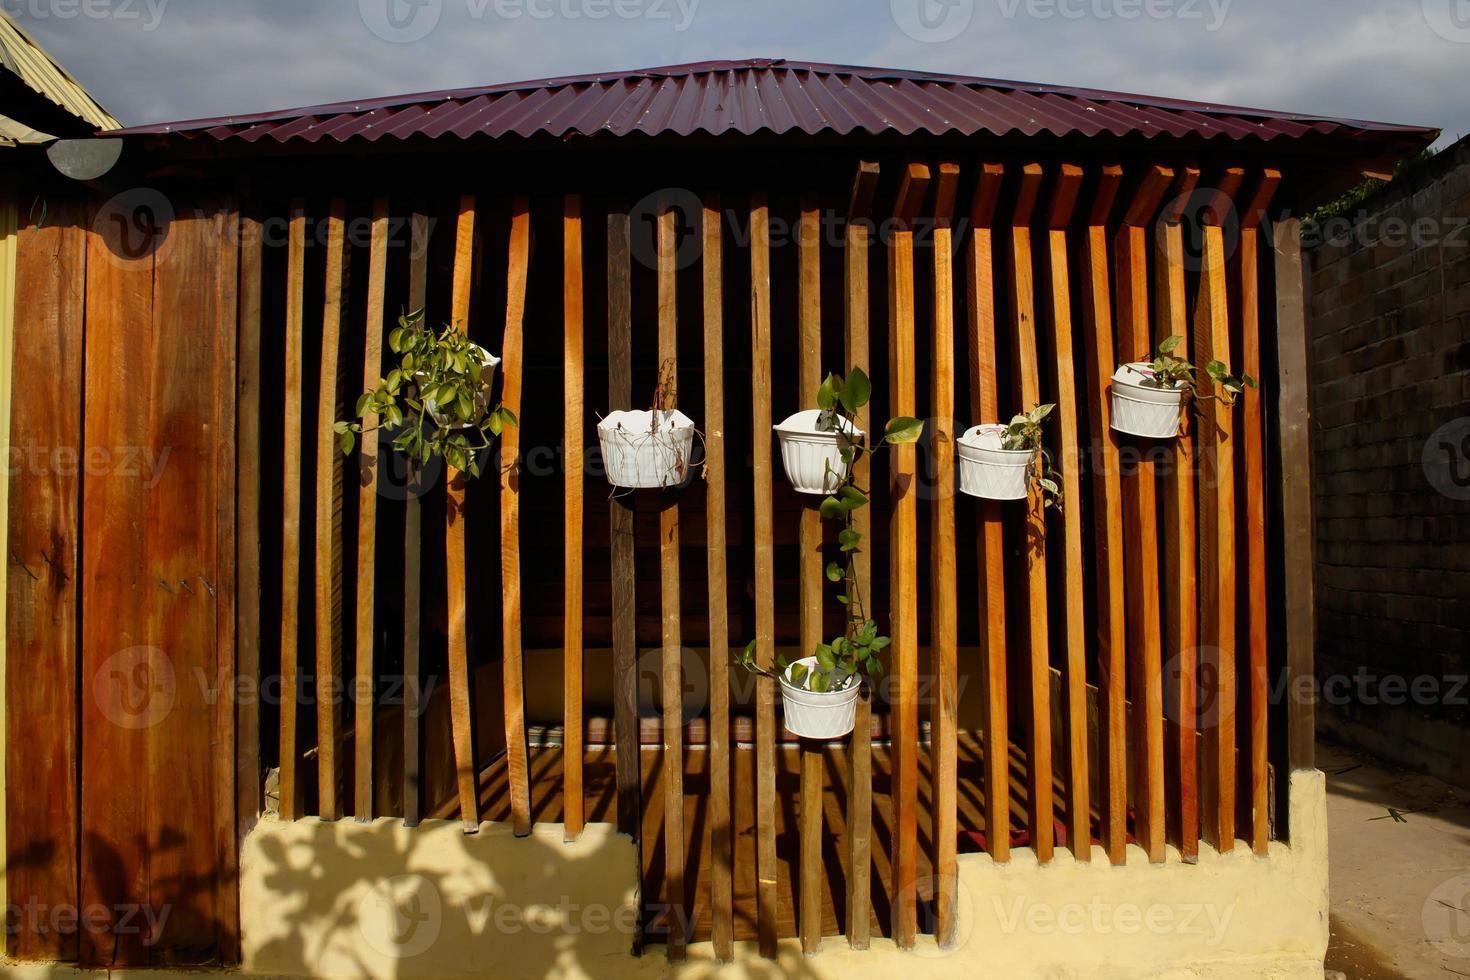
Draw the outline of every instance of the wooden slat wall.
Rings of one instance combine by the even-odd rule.
[[[1091,806],[1089,778],[1087,681],[1081,485],[1080,475],[1083,462],[1079,440],[1078,401],[1074,369],[1071,288],[1068,266],[1067,226],[1071,223],[1083,177],[1082,168],[1064,163],[1056,175],[1047,217],[1048,233],[1046,255],[1052,346],[1054,353],[1053,389],[1057,406],[1054,421],[1062,493],[1064,622],[1066,659],[1064,674],[1066,710],[1066,780],[1067,830],[1071,852],[1079,862],[1091,861]]]
[[[1009,861],[1010,825],[1009,726],[1006,648],[1003,527],[1000,503],[987,500],[977,502],[980,530],[977,550],[979,557],[979,623],[984,662],[981,666],[985,705],[985,813],[987,851],[995,862]],[[966,255],[966,283],[970,360],[970,408],[975,424],[999,423],[995,297],[994,218],[1005,172],[1001,164],[983,164],[977,177],[970,217],[973,229]]]
[[[1199,835],[1197,704],[1198,610],[1197,606],[1194,451],[1194,425],[1184,425],[1172,447],[1171,470],[1163,480],[1164,561],[1162,601],[1164,612],[1163,655],[1171,669],[1164,671],[1165,703],[1173,706],[1166,714],[1167,791],[1171,805],[1166,833],[1188,863],[1197,859]],[[1156,237],[1155,274],[1155,346],[1172,336],[1182,337],[1176,356],[1189,359],[1189,336],[1182,224],[1190,198],[1199,180],[1198,168],[1181,168],[1170,191],[1171,199],[1160,216]]]
[[[824,747],[820,741],[801,740],[799,933],[804,953],[812,954],[820,947],[822,908],[822,810],[824,791]],[[820,212],[814,196],[802,199],[798,230],[798,384],[799,410],[815,406],[822,379],[821,346],[821,321]],[[823,530],[816,503],[804,500],[799,516],[799,537],[800,637],[798,656],[811,656],[823,639]]]
[[[917,453],[914,444],[893,446],[890,456],[890,609],[893,685],[892,722],[893,754],[892,935],[899,949],[913,948],[917,931],[918,669],[917,547]],[[901,179],[888,248],[889,316],[889,416],[912,416],[915,411],[915,291],[913,222],[924,202],[931,176],[926,164],[909,163]]]
[[[958,163],[943,162],[937,167],[932,212],[935,219],[933,254],[931,412],[934,422],[930,435],[931,477],[935,491],[931,511],[931,642],[934,678],[931,733],[933,786],[935,935],[943,949],[953,945],[958,914],[957,823],[957,773],[958,627],[955,532],[955,425],[953,231],[951,227],[960,172]]]
[[[47,907],[78,906],[78,647],[81,478],[76,469],[52,465],[58,450],[82,447],[83,333],[88,259],[87,210],[79,204],[53,208],[44,224],[28,222],[17,231],[15,309],[25,311],[25,335],[14,344],[9,445],[24,478],[10,478],[6,590],[6,885],[9,901],[20,905],[31,899]],[[26,916],[15,916],[7,949],[12,958],[71,960],[78,955],[77,935],[34,926]]]
[[[237,459],[235,521],[236,582],[236,652],[239,677],[251,679],[260,677],[261,536],[260,507],[262,489],[259,468],[261,448],[261,355],[263,248],[260,215],[243,210],[239,222],[239,325],[236,388],[236,431]],[[237,848],[264,809],[259,698],[242,698],[236,708],[236,786]]]
[[[1027,795],[1031,843],[1040,863],[1051,861],[1054,847],[1054,798],[1051,730],[1048,601],[1046,554],[1046,518],[1042,497],[1033,484],[1027,501],[1024,545],[1028,592],[1028,710],[1024,716],[1027,726]],[[1037,163],[1022,166],[1011,228],[1010,308],[1012,323],[1012,354],[1018,411],[1032,411],[1041,401],[1038,353],[1034,311],[1035,304],[1030,225],[1042,182],[1043,168]]]
[[[294,820],[303,814],[304,787],[298,777],[300,759],[299,620],[300,588],[301,466],[300,452],[303,420],[303,335],[306,233],[305,203],[295,199],[290,206],[285,322],[282,497],[282,563],[280,656],[281,676],[281,712],[279,758],[279,812],[283,819]]]
[[[707,558],[710,652],[710,779],[712,939],[717,959],[724,963],[734,959],[733,853],[731,782],[730,666],[725,513],[726,492],[724,398],[723,247],[720,200],[716,194],[706,195],[702,207],[704,337],[705,437],[707,493]]]
[[[856,706],[854,731],[849,748],[848,850],[847,911],[846,932],[852,949],[868,949],[870,942],[871,918],[871,859],[872,792],[871,777],[872,723],[872,693],[866,683]],[[869,277],[871,214],[879,173],[879,165],[865,160],[858,165],[848,209],[845,233],[844,296],[844,367],[870,373],[869,344]],[[872,603],[872,566],[871,551],[872,507],[864,507],[854,513],[854,527],[867,545],[855,556],[855,580],[866,602]],[[870,462],[865,455],[854,463],[854,476],[859,486],[870,487]],[[866,406],[856,414],[856,426],[866,432],[872,432],[870,408]]]
[[[583,829],[585,814],[583,794],[583,558],[584,390],[583,257],[581,200],[578,195],[567,195],[563,202],[564,384],[565,408],[563,438],[565,464],[564,515],[564,748],[563,753],[565,838],[575,841]]]
[[[1139,452],[1136,463],[1122,472],[1126,595],[1130,659],[1135,785],[1135,835],[1153,863],[1164,861],[1163,724],[1156,489],[1155,467],[1149,455]],[[1154,165],[1141,173],[1116,236],[1117,357],[1126,362],[1151,360],[1152,343],[1149,316],[1148,239],[1161,199],[1173,179],[1173,171]]]
[[[420,820],[423,791],[420,740],[422,705],[420,699],[420,674],[422,504],[416,488],[411,486],[405,508],[404,541],[404,567],[403,668],[404,692],[403,725],[403,780],[404,822],[407,827],[417,826]],[[429,231],[430,223],[427,214],[416,212],[410,218],[410,240],[408,313],[426,312]]]
[[[774,670],[775,643],[771,388],[770,219],[766,195],[756,192],[750,198],[750,229],[752,361],[753,502],[754,576],[757,663]],[[756,682],[756,734],[757,896],[758,939],[761,956],[775,957],[777,947],[777,875],[775,837],[775,725],[775,681],[761,675]]]

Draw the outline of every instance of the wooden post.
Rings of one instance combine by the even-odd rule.
[[[1285,217],[1274,225],[1277,342],[1279,374],[1277,392],[1282,468],[1283,531],[1287,672],[1287,691],[1297,693],[1300,680],[1312,678],[1316,635],[1314,596],[1314,565],[1310,425],[1308,395],[1308,362],[1299,219]],[[1288,767],[1293,771],[1315,769],[1315,700],[1293,694],[1288,701]]]
[[[1126,598],[1133,683],[1132,715],[1135,762],[1135,836],[1154,864],[1164,861],[1164,810],[1162,660],[1160,618],[1155,465],[1141,446],[1135,468],[1123,470]],[[1127,362],[1151,360],[1152,347],[1148,305],[1147,253],[1150,231],[1163,195],[1173,180],[1173,171],[1153,165],[1142,173],[1117,232],[1116,302],[1119,358]]]
[[[501,436],[501,477],[502,663],[504,718],[512,819],[515,836],[524,838],[531,833],[529,774],[524,713],[524,689],[521,626],[521,602],[519,522],[520,480],[520,426],[506,427]],[[523,373],[523,327],[530,256],[530,204],[524,195],[512,197],[506,317],[502,344],[503,380],[502,405],[519,419]]]
[[[980,525],[977,547],[979,558],[979,608],[985,712],[984,788],[987,853],[998,863],[1009,861],[1010,817],[1009,731],[1005,623],[1003,524],[999,502],[988,500],[977,501]],[[994,218],[1004,176],[1002,164],[983,164],[980,169],[971,209],[972,234],[966,254],[966,282],[970,361],[970,411],[974,424],[999,422],[994,275]]]
[[[1252,850],[1258,855],[1267,855],[1270,836],[1268,714],[1267,532],[1265,482],[1265,421],[1261,389],[1247,386],[1241,397],[1243,404],[1244,523],[1238,528],[1247,558],[1246,601],[1249,653],[1247,696],[1249,711],[1249,810]],[[1277,170],[1263,170],[1240,212],[1240,242],[1237,250],[1243,373],[1261,382],[1258,252],[1261,222],[1282,178]]]
[[[1204,838],[1221,853],[1233,850],[1235,834],[1236,767],[1235,724],[1236,686],[1236,608],[1234,430],[1233,410],[1213,400],[1200,403],[1199,543],[1200,635],[1206,660],[1200,667],[1207,672],[1201,716],[1205,732],[1206,777],[1203,823]],[[1194,323],[1194,354],[1198,377],[1207,380],[1206,367],[1212,360],[1230,361],[1229,322],[1222,219],[1244,175],[1234,168],[1223,173],[1212,202],[1202,213],[1204,245]]]
[[[340,383],[339,351],[343,310],[346,300],[345,200],[333,199],[329,206],[324,319],[323,324],[317,428],[315,613],[316,617],[316,690],[318,738],[319,814],[322,820],[337,820],[343,815],[339,791],[343,773],[338,765],[341,713],[343,624],[342,581],[344,463],[332,426],[343,413],[344,401]]]
[[[421,489],[410,482],[407,487],[404,535],[404,588],[403,657],[404,705],[403,709],[404,769],[403,776],[404,822],[407,827],[417,826],[420,820],[422,790],[420,748],[421,703],[420,699],[421,567],[421,503],[417,494]],[[429,221],[427,215],[415,211],[411,218],[409,312],[424,312],[426,303]]]
[[[933,296],[932,318],[933,360],[931,379],[931,410],[934,422],[929,449],[933,484],[930,553],[931,583],[931,643],[934,677],[931,711],[931,751],[933,790],[935,935],[939,947],[948,949],[954,942],[958,901],[957,860],[957,721],[958,693],[955,516],[955,456],[953,214],[960,170],[958,163],[940,162],[934,183]]]
[[[799,933],[804,954],[815,954],[821,943],[822,867],[823,744],[819,741],[801,739]],[[816,198],[808,195],[801,200],[798,233],[799,290],[798,389],[799,408],[815,407],[822,380],[821,349],[821,274],[820,259],[821,215]],[[823,639],[823,535],[820,515],[814,503],[804,500],[799,519],[800,656],[811,656]]]
[[[722,235],[720,199],[712,192],[703,200],[702,219],[703,247],[704,360],[707,547],[710,665],[710,779],[712,940],[717,960],[728,962],[734,958],[733,847],[731,808],[729,683],[730,665],[725,511],[724,358]]]
[[[261,387],[262,264],[263,260],[262,227],[259,215],[242,211],[240,218],[239,317],[236,394],[237,461],[235,538],[237,586],[235,634],[239,677],[260,679],[261,533],[260,521]],[[236,762],[237,849],[264,810],[260,749],[261,743],[259,698],[242,698],[236,707],[238,754]]]
[[[849,747],[849,792],[847,817],[849,866],[846,931],[850,947],[861,950],[869,948],[871,927],[871,714],[873,694],[865,682],[856,707],[854,732]],[[858,166],[849,205],[845,233],[844,367],[869,371],[869,282],[870,220],[879,171],[878,163],[863,160]],[[870,545],[859,552],[854,563],[855,578],[866,601],[872,602],[871,507],[854,512],[854,527]],[[870,462],[865,456],[854,463],[854,475],[859,486],[869,486]],[[871,433],[870,409],[866,406],[856,413],[855,425]]]
[[[680,591],[679,510],[677,489],[663,490],[659,523],[662,623],[662,654],[664,825],[665,886],[668,908],[668,956],[671,961],[682,960],[687,940],[684,879],[685,856],[683,769],[683,708],[682,633]],[[662,401],[654,409],[673,410],[677,405],[678,348],[677,344],[676,241],[677,211],[666,202],[660,204],[657,223],[657,270],[659,377]]]
[[[373,819],[373,717],[376,674],[374,668],[374,602],[375,598],[378,435],[376,414],[365,418],[359,462],[359,501],[354,703],[355,775],[354,817],[361,822]],[[372,391],[382,379],[382,346],[385,317],[386,270],[389,228],[388,199],[377,198],[373,206],[363,372],[363,391]]]
[[[752,325],[752,405],[754,513],[756,660],[765,669],[775,669],[772,470],[771,465],[771,362],[769,210],[764,192],[754,192],[750,201],[750,234]],[[773,959],[777,951],[777,902],[778,874],[775,843],[775,776],[776,760],[775,681],[761,675],[756,682],[757,927],[760,954]]]
[[[479,828],[478,782],[472,731],[471,685],[466,622],[466,542],[464,505],[467,476],[452,467],[446,466],[446,565],[448,628],[448,661],[452,735],[461,819],[466,833],[476,833]],[[463,195],[460,201],[456,234],[451,311],[451,323],[454,329],[468,332],[474,244],[475,200],[474,195]]]
[[[918,667],[916,445],[906,443],[892,448],[890,467],[890,615],[892,643],[893,702],[892,748],[893,852],[893,939],[900,949],[912,949],[917,931]],[[891,416],[912,416],[915,411],[915,302],[913,222],[926,196],[930,175],[929,167],[915,161],[906,166],[895,207],[892,237],[889,247],[889,407]]]
[[[1051,730],[1047,571],[1046,566],[1046,517],[1041,493],[1033,484],[1026,505],[1026,559],[1028,586],[1028,691],[1030,703],[1027,716],[1028,812],[1032,848],[1043,865],[1052,859],[1054,846],[1054,799]],[[1011,231],[1011,272],[1009,283],[1013,338],[1012,349],[1020,411],[1031,411],[1041,400],[1038,353],[1034,315],[1034,289],[1030,224],[1044,173],[1040,164],[1023,165]]]
[[[1167,723],[1168,792],[1179,804],[1167,813],[1166,837],[1174,843],[1187,863],[1197,861],[1199,832],[1199,807],[1197,765],[1197,660],[1198,632],[1193,425],[1183,425],[1173,446],[1171,470],[1163,481],[1164,556],[1163,581],[1164,634],[1162,652],[1173,669],[1162,678],[1173,704]],[[1174,355],[1188,360],[1188,319],[1181,219],[1201,173],[1196,167],[1181,168],[1170,193],[1171,200],[1159,217],[1156,240],[1155,272],[1156,294],[1154,341],[1156,345],[1173,336],[1183,337]]]
[[[291,201],[288,234],[285,331],[284,400],[283,413],[281,641],[280,645],[281,691],[279,762],[279,813],[284,820],[296,820],[303,814],[304,790],[298,781],[299,741],[299,645],[301,466],[305,236],[306,217],[302,200]]]
[[[585,820],[583,786],[583,506],[585,435],[584,430],[584,332],[582,219],[580,195],[568,194],[563,201],[564,388],[564,524],[563,635],[564,680],[563,797],[565,840],[574,842],[581,834]]]
[[[1105,166],[1101,172],[1086,230],[1083,338],[1089,407],[1090,435],[1098,459],[1094,466],[1094,519],[1097,583],[1099,691],[1098,702],[1102,775],[1101,837],[1111,863],[1121,866],[1126,858],[1127,826],[1126,694],[1126,656],[1123,565],[1123,521],[1117,437],[1111,429],[1110,385],[1115,368],[1107,237],[1108,223],[1123,175],[1121,167]]]
[[[1082,167],[1063,163],[1054,182],[1048,213],[1048,241],[1046,253],[1054,360],[1053,384],[1057,407],[1054,422],[1062,495],[1064,596],[1066,737],[1067,751],[1067,831],[1071,850],[1077,862],[1088,863],[1091,857],[1091,808],[1089,778],[1087,687],[1087,642],[1085,634],[1085,590],[1083,566],[1082,500],[1080,474],[1083,461],[1079,438],[1078,397],[1074,372],[1073,331],[1066,231],[1073,215],[1083,176]]]
[[[637,697],[637,668],[634,525],[632,510],[627,498],[615,496],[610,500],[610,526],[614,712],[618,824],[620,831],[640,841],[642,812]],[[609,411],[631,410],[631,265],[628,212],[625,206],[616,206],[607,219],[607,247]]]

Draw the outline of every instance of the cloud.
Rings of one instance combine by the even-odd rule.
[[[934,70],[1105,88],[1340,116],[1443,125],[1451,136],[1470,131],[1470,105],[1462,97],[1470,46],[1436,34],[1424,10],[1446,0],[944,0],[255,0],[0,0],[1,4],[127,124],[226,114],[504,81],[719,58],[771,57]],[[401,24],[433,26],[413,44],[383,39],[388,4]]]

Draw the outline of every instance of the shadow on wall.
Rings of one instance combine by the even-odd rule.
[[[246,971],[300,976],[396,978],[606,976],[611,963],[636,964],[630,956],[638,928],[638,871],[635,845],[609,825],[589,825],[576,843],[564,843],[562,825],[539,825],[529,839],[515,839],[508,825],[484,824],[477,835],[464,835],[458,822],[430,821],[410,830],[398,820],[386,818],[371,823],[264,820],[247,840],[242,855],[242,928]]]

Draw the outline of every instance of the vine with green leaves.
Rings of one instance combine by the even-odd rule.
[[[1051,454],[1044,444],[1043,423],[1055,409],[1055,404],[1039,405],[1030,412],[1016,415],[1006,427],[1001,437],[1001,448],[1008,451],[1028,451],[1033,454],[1027,469],[1027,479],[1041,491],[1044,507],[1052,507],[1060,511],[1062,506],[1062,493]]]
[[[399,316],[399,326],[389,333],[389,345],[400,361],[376,387],[360,396],[356,406],[357,421],[338,421],[334,427],[343,454],[351,454],[369,416],[377,416],[377,427],[396,432],[391,444],[419,468],[437,454],[450,466],[477,478],[481,471],[476,456],[509,426],[518,426],[517,415],[501,404],[489,407],[494,370],[486,363],[490,355],[451,324],[436,332],[424,324],[424,311]]]
[[[890,637],[879,634],[876,621],[868,617],[855,562],[862,550],[863,536],[855,526],[854,513],[870,504],[868,492],[855,483],[856,462],[883,447],[916,442],[922,433],[924,422],[913,417],[897,417],[889,421],[877,447],[867,447],[857,435],[856,416],[871,401],[872,382],[860,368],[854,367],[845,378],[829,373],[817,393],[819,413],[817,431],[836,433],[842,472],[836,473],[828,463],[825,476],[837,478],[835,490],[818,506],[821,519],[841,524],[836,540],[841,560],[827,562],[824,578],[843,587],[837,599],[845,608],[844,632],[814,649],[815,668],[777,658],[778,672],[757,663],[755,640],[735,655],[735,661],[749,671],[779,681],[784,675],[796,687],[819,693],[844,691],[860,674],[877,679],[884,671],[878,655],[892,643]]]
[[[1258,388],[1258,380],[1248,374],[1233,376],[1224,362],[1217,360],[1208,361],[1204,371],[1221,393],[1212,390],[1201,391],[1198,375],[1198,368],[1191,362],[1172,354],[1185,340],[1181,335],[1173,335],[1161,342],[1147,368],[1142,384],[1146,386],[1165,387],[1185,390],[1194,402],[1217,400],[1227,407],[1231,407],[1246,387]]]

